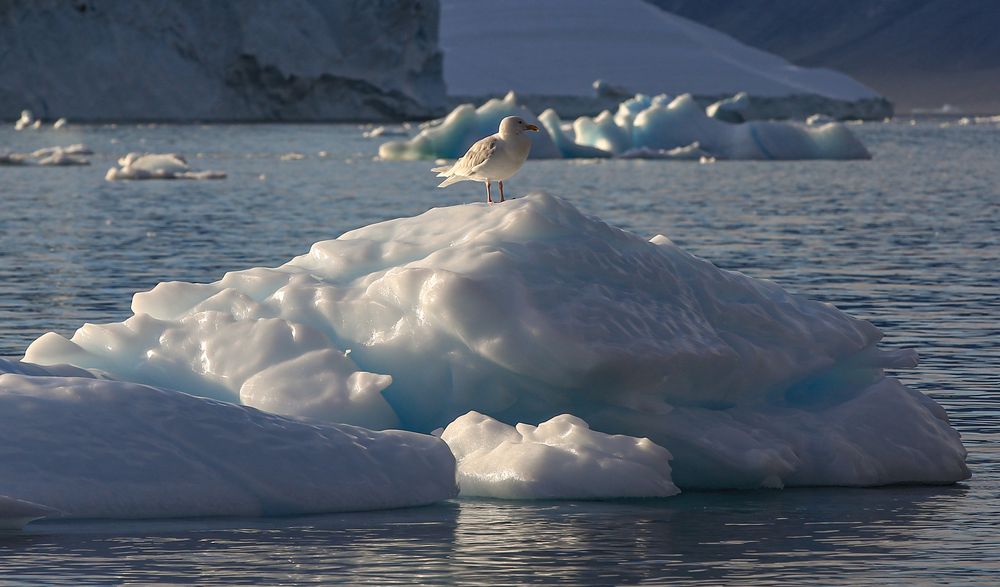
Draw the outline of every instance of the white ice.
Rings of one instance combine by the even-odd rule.
[[[787,293],[775,284],[719,269],[658,236],[648,240],[610,226],[555,197],[535,195],[492,206],[476,204],[433,209],[421,215],[374,224],[313,245],[309,252],[278,267],[234,271],[212,284],[168,282],[133,297],[131,318],[118,324],[85,325],[69,339],[49,332],[26,349],[26,361],[49,365],[66,363],[105,372],[113,377],[251,405],[277,413],[430,433],[473,409],[505,423],[542,422],[560,414],[573,414],[599,432],[649,438],[672,453],[673,481],[680,487],[748,487],[792,485],[875,485],[906,482],[949,483],[968,477],[964,447],[937,403],[885,376],[882,369],[914,366],[915,352],[878,350],[879,330],[828,305]]]
[[[605,111],[595,117],[578,117],[568,129],[554,110],[548,109],[537,118],[526,108],[518,104],[516,95],[511,91],[503,100],[494,99],[477,108],[467,104],[459,106],[445,118],[426,127],[413,138],[386,142],[378,150],[381,159],[427,159],[460,157],[474,141],[493,133],[503,116],[516,115],[536,124],[543,130],[533,137],[532,158],[588,158],[617,156],[659,158],[699,159],[706,157],[717,159],[784,160],[803,159],[870,159],[870,153],[846,126],[835,122],[813,125],[776,121],[740,122],[739,108],[746,98],[734,97],[732,104],[712,104],[712,117],[688,94],[672,99],[665,95],[649,96],[641,94],[622,102],[615,113]],[[698,155],[669,152],[696,144],[699,150]]]
[[[42,122],[40,119],[35,119],[33,113],[29,110],[22,110],[20,117],[15,123],[15,130],[19,131],[27,129],[34,129],[36,130],[41,128]]]
[[[452,422],[440,436],[450,447],[457,461],[457,475],[461,495],[510,499],[592,499],[634,497],[665,497],[677,494],[680,490],[670,481],[670,452],[645,438],[604,434],[590,429],[586,422],[569,414],[559,415],[537,426],[521,423],[511,426],[473,411]]]
[[[456,496],[454,460],[445,442],[431,436],[399,431],[376,432],[352,426],[304,422],[264,413],[258,410],[131,383],[65,375],[52,376],[12,373],[0,374],[0,497],[0,524],[21,524],[52,511],[26,506],[11,499],[28,500],[58,511],[60,516],[75,518],[132,518],[282,515],[393,508],[431,503]],[[12,371],[39,372],[37,367],[25,366]]]
[[[81,166],[90,165],[90,161],[85,156],[94,153],[82,144],[74,144],[65,147],[57,146],[38,149],[30,153],[12,153],[0,154],[0,165],[27,165],[50,166]]]
[[[131,152],[118,160],[119,167],[111,167],[104,178],[109,181],[161,179],[222,179],[226,177],[226,173],[221,171],[197,171],[191,170],[185,158],[176,154],[143,154]]]
[[[745,111],[749,108],[749,95],[745,92],[740,92],[731,97],[718,101],[710,105],[706,109],[706,115],[712,118],[726,122],[735,123],[741,123],[746,121]]]

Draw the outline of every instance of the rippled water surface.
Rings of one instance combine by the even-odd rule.
[[[427,508],[318,517],[140,522],[39,522],[18,533],[0,534],[0,584],[207,583],[412,583],[511,584],[564,582],[577,584],[672,583],[838,584],[997,583],[1000,579],[1000,423],[1000,127],[939,127],[936,123],[853,126],[876,157],[870,162],[723,162],[712,165],[657,161],[531,161],[509,184],[510,192],[542,191],[561,196],[611,223],[648,236],[660,233],[722,267],[765,278],[874,322],[886,332],[885,347],[917,347],[922,364],[897,376],[944,405],[967,446],[974,478],[956,486],[695,493],[654,501],[527,503],[461,500]],[[50,329],[68,335],[84,322],[120,321],[128,315],[131,294],[165,280],[214,281],[229,269],[276,265],[308,250],[309,244],[363,224],[484,197],[480,185],[467,183],[438,191],[427,162],[374,162],[376,146],[354,125],[265,125],[257,126],[72,127],[67,131],[22,132],[0,129],[0,151],[83,142],[96,151],[91,168],[0,168],[0,355],[19,356],[32,340]],[[104,182],[103,174],[117,156],[133,150],[183,152],[197,168],[226,170],[230,178],[213,182]],[[306,155],[302,160],[280,160],[289,151]]]

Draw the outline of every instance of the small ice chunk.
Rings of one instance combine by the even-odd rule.
[[[630,149],[619,155],[619,158],[626,159],[663,159],[704,161],[704,159],[714,159],[712,155],[701,149],[700,145],[697,141],[689,145],[668,149],[651,149],[646,147]]]
[[[22,110],[20,117],[15,123],[15,130],[20,131],[29,128],[39,128],[35,126],[36,121],[31,110]]]
[[[222,179],[226,177],[226,173],[221,171],[194,171],[190,169],[185,158],[177,154],[143,154],[132,152],[118,160],[119,168],[111,167],[104,178],[109,181],[126,180],[166,179]]]
[[[821,125],[833,122],[835,122],[835,119],[828,115],[824,114],[813,114],[806,119],[806,124],[811,125]]]
[[[460,495],[512,499],[599,499],[633,497],[667,497],[680,492],[671,479],[670,452],[646,438],[606,434],[591,430],[584,420],[568,414],[559,415],[536,426],[521,423],[511,427],[473,410],[452,422],[440,437],[448,444],[456,458]]]

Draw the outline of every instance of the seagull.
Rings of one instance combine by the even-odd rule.
[[[500,189],[500,202],[504,202],[503,181],[517,173],[527,158],[531,147],[531,140],[526,131],[538,132],[538,126],[526,123],[521,117],[509,116],[500,121],[499,132],[475,142],[463,157],[450,166],[437,167],[432,169],[438,176],[447,178],[437,187],[442,188],[460,181],[480,181],[486,183],[487,203],[493,203],[490,186],[492,181],[498,181]]]

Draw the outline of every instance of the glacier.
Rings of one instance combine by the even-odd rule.
[[[121,121],[394,120],[439,115],[446,107],[438,44],[439,6],[434,0],[371,1],[367,0],[290,0],[282,2],[251,0],[180,3],[169,0],[149,0],[139,3],[123,0],[11,0],[0,11],[0,118],[13,119],[25,108],[47,121],[66,116],[78,121]]]
[[[165,282],[132,298],[132,316],[122,323],[84,325],[70,339],[50,332],[33,341],[18,365],[71,365],[111,380],[141,384],[247,406],[287,417],[429,433],[475,411],[506,425],[543,423],[566,413],[581,420],[594,432],[648,439],[672,455],[670,478],[678,488],[741,488],[824,485],[867,486],[901,483],[951,483],[969,477],[962,441],[939,404],[884,373],[915,366],[914,351],[878,349],[881,331],[826,304],[790,294],[774,283],[723,270],[682,250],[661,234],[648,240],[586,215],[561,198],[538,194],[496,205],[474,204],[432,209],[420,215],[369,225],[320,243],[281,266],[231,271],[214,283]],[[27,493],[11,493],[0,486],[0,494],[58,507]]]
[[[828,159],[867,159],[872,156],[847,126],[836,122],[810,125],[779,121],[761,121],[739,122],[717,113],[734,111],[716,108],[711,116],[687,93],[672,99],[667,95],[650,96],[639,94],[620,103],[614,114],[607,110],[595,117],[580,116],[570,125],[564,124],[555,111],[549,108],[537,117],[519,102],[515,92],[510,92],[502,99],[491,99],[477,108],[469,104],[459,106],[443,119],[424,126],[416,136],[407,139],[388,141],[379,147],[379,158],[387,160],[406,160],[461,157],[473,142],[496,131],[500,121],[507,116],[519,116],[543,130],[534,137],[530,158],[601,158],[612,157],[641,158],[769,160]]]
[[[776,55],[749,46],[724,33],[660,9],[642,0],[549,0],[541,3],[531,0],[442,0],[440,31],[444,82],[452,102],[479,102],[513,90],[539,111],[542,103],[573,115],[596,113],[626,94],[691,94],[710,102],[741,91],[751,95],[748,115],[753,118],[803,118],[817,111],[837,117],[861,117],[880,120],[892,115],[892,105],[867,86],[842,73],[828,69],[797,66]]]

